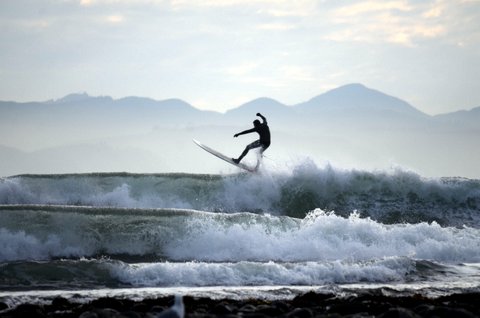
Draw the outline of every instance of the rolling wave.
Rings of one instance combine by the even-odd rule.
[[[106,257],[121,259],[120,255],[129,255],[140,261],[162,261],[185,262],[191,261],[214,262],[268,262],[351,261],[360,262],[387,257],[406,257],[445,262],[480,262],[480,229],[468,227],[443,227],[436,223],[396,224],[383,224],[369,218],[362,218],[355,212],[347,218],[317,209],[309,213],[304,219],[248,213],[215,213],[187,210],[145,210],[108,208],[56,207],[53,211],[29,206],[11,208],[3,205],[0,209],[0,261],[50,260],[59,258]]]
[[[245,261],[239,262],[219,262],[215,263],[195,262],[181,262],[129,263],[104,258],[100,259],[58,260],[47,262],[34,261],[19,263],[10,263],[3,266],[0,275],[0,289],[21,289],[33,285],[37,288],[48,288],[53,286],[57,288],[94,287],[102,286],[115,287],[160,287],[183,286],[236,286],[287,285],[315,285],[347,283],[355,283],[363,281],[374,282],[382,282],[403,281],[408,276],[411,281],[426,273],[422,268],[435,267],[437,273],[449,267],[424,261],[414,261],[404,258],[390,258],[358,263],[346,261],[311,262],[275,262],[271,261],[266,263]]]
[[[405,223],[436,222],[445,226],[463,226],[480,227],[480,181],[461,178],[425,179],[413,173],[399,170],[389,173],[384,172],[342,171],[328,166],[322,168],[307,162],[296,166],[289,172],[265,171],[260,174],[219,175],[102,173],[54,175],[23,175],[0,179],[0,204],[7,205],[65,205],[149,209],[189,209],[203,211],[231,213],[238,212],[267,213],[302,218],[310,211],[319,208],[347,217],[354,211],[383,223]]]

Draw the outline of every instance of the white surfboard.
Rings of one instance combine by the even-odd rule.
[[[250,172],[256,172],[258,168],[259,164],[259,162],[258,162],[256,167],[252,168],[242,163],[238,163],[238,164],[233,161],[232,158],[228,157],[217,151],[205,145],[194,139],[193,138],[193,142],[199,146],[199,147],[217,157],[233,165]]]

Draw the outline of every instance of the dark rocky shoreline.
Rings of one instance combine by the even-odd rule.
[[[323,294],[311,292],[298,296],[291,300],[283,300],[271,301],[259,299],[236,300],[228,299],[212,300],[214,299],[185,296],[183,300],[185,308],[185,317],[247,317],[251,318],[280,317],[296,317],[300,318],[321,317],[400,317],[404,318],[415,317],[452,317],[457,318],[480,317],[480,293],[470,293],[456,294],[435,298],[429,298],[420,295],[406,296],[386,296],[378,293],[368,292],[355,296],[339,297],[333,294]],[[66,299],[60,297],[53,300],[50,305],[38,305],[24,304],[12,309],[8,309],[5,303],[0,303],[0,317],[80,317],[84,318],[105,317],[129,317],[133,318],[148,317],[156,317],[173,304],[173,297],[166,297],[136,301],[127,299],[107,298],[100,298],[85,304],[71,302]]]

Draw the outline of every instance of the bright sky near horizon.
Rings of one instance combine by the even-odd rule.
[[[331,0],[41,0],[1,0],[0,7],[0,100],[26,101],[56,99],[73,92],[86,92],[92,96],[107,95],[117,98],[133,95],[157,99],[180,98],[201,109],[224,111],[258,97],[267,96],[289,105],[303,102],[330,89],[349,83],[359,83],[405,100],[427,114],[437,114],[480,106],[480,0]]]

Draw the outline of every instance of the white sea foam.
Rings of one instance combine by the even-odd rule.
[[[85,254],[85,252],[81,246],[66,246],[61,242],[61,238],[57,235],[52,234],[42,240],[32,235],[26,234],[24,231],[12,232],[0,227],[0,261],[28,260],[37,259],[48,259],[54,257],[79,257]]]
[[[403,280],[408,273],[413,270],[413,262],[407,259],[392,258],[369,262],[357,263],[340,261],[324,262],[278,263],[273,261],[261,263],[257,262],[216,263],[195,262],[173,263],[116,264],[112,263],[107,264],[112,274],[122,282],[138,287],[167,286],[249,286],[282,285],[314,285],[364,282],[390,282]]]
[[[454,262],[480,261],[480,231],[476,229],[466,227],[462,229],[442,227],[435,223],[385,225],[366,218],[360,218],[356,213],[347,218],[340,217],[334,214],[316,210],[310,214],[296,227],[286,229],[268,226],[268,222],[262,223],[254,222],[247,224],[234,223],[227,225],[217,222],[204,223],[197,219],[188,221],[188,235],[179,236],[176,240],[168,243],[165,249],[171,259],[182,260],[195,259],[209,261],[239,261],[243,260],[262,261],[274,260],[289,261],[317,261],[348,260],[361,261],[386,257],[407,257]]]
[[[435,223],[402,224],[386,225],[353,213],[348,219],[316,209],[302,220],[285,217],[263,216],[246,213],[233,215],[229,214],[188,213],[151,215],[125,214],[85,214],[66,212],[2,211],[0,217],[3,227],[0,232],[0,260],[48,259],[52,257],[72,257],[102,254],[158,255],[171,260],[182,261],[196,260],[221,262],[256,261],[266,262],[271,260],[295,262],[318,261],[366,261],[388,257],[406,257],[446,262],[480,262],[480,229],[443,227]]]

